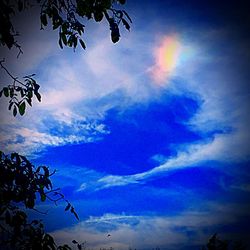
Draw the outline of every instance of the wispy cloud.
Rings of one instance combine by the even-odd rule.
[[[143,183],[152,179],[158,178],[160,176],[165,175],[172,171],[175,171],[179,169],[191,167],[197,167],[201,166],[205,162],[212,161],[216,161],[224,163],[236,163],[243,162],[248,160],[250,155],[249,148],[249,134],[245,133],[246,131],[237,131],[229,133],[223,134],[218,134],[214,136],[214,138],[206,142],[201,141],[197,143],[182,145],[176,145],[177,154],[173,157],[166,159],[164,163],[147,171],[131,175],[121,175],[123,176],[115,175],[108,175],[103,177],[98,180],[94,186],[91,186],[91,188],[101,189],[106,188],[117,186],[124,186],[130,184],[136,184]],[[84,187],[88,186],[86,182]]]
[[[179,249],[184,246],[199,245],[205,244],[209,236],[217,231],[222,226],[236,223],[245,216],[250,216],[247,207],[243,207],[233,204],[227,204],[221,205],[213,203],[207,205],[205,210],[187,211],[181,214],[172,216],[157,216],[151,215],[135,216],[123,214],[105,214],[100,217],[91,217],[73,227],[52,232],[57,241],[61,243],[70,242],[75,239],[81,242],[87,241],[87,247],[95,249],[106,248],[112,247],[116,249],[127,249],[130,247],[138,249],[151,249],[157,247],[164,249]],[[246,240],[247,231],[245,234],[241,234],[242,240]],[[237,231],[233,231],[230,237],[234,234],[237,234]],[[112,236],[107,237],[108,233]]]
[[[204,139],[184,145],[177,144],[172,146],[173,154],[169,157],[165,157],[165,162],[162,155],[160,165],[148,171],[131,175],[122,176],[116,175],[107,175],[97,181],[96,188],[99,189],[115,186],[121,186],[143,182],[174,170],[194,166],[198,166],[207,161],[217,161],[225,163],[240,162],[248,161],[250,154],[250,136],[248,130],[249,119],[248,118],[249,108],[247,95],[248,89],[243,78],[242,79],[237,70],[228,72],[228,67],[233,67],[234,60],[229,60],[228,55],[220,54],[220,52],[210,53],[210,50],[216,50],[216,44],[210,45],[204,42],[203,46],[196,49],[195,57],[190,56],[188,63],[179,64],[175,71],[175,77],[182,80],[177,81],[168,86],[168,91],[174,95],[189,95],[198,100],[200,105],[197,113],[194,113],[190,120],[184,123],[190,129],[201,135]],[[226,34],[218,32],[209,32],[204,36],[207,38],[221,40],[226,39]],[[228,53],[237,53],[233,48],[229,48]],[[239,53],[244,61],[246,59],[240,51]],[[188,40],[185,45],[189,47]]]

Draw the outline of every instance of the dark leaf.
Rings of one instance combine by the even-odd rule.
[[[53,24],[53,30],[57,29],[60,25],[60,22],[57,22]]]
[[[65,209],[65,211],[68,211],[69,210],[71,206],[69,202]]]
[[[30,208],[34,208],[35,202],[36,201],[32,198],[29,198],[25,203],[26,207]]]
[[[6,98],[7,97],[9,96],[9,89],[6,87],[3,88],[3,92]]]
[[[38,101],[41,102],[41,95],[37,92],[33,94],[37,95],[36,96]]]
[[[82,39],[79,39],[79,41],[83,49],[86,49],[86,46]]]
[[[18,107],[14,106],[13,111],[13,116],[15,117],[17,114],[17,108]]]
[[[119,29],[112,29],[111,32],[111,39],[113,43],[115,43],[119,41],[120,36]]]
[[[23,101],[19,106],[19,112],[21,116],[24,115],[26,106],[25,101]]]
[[[32,99],[28,98],[26,98],[27,103],[31,106],[32,106]]]
[[[43,203],[46,199],[46,195],[43,193],[41,193],[40,197],[41,195],[41,200]]]
[[[10,88],[9,90],[9,94],[11,98],[14,96],[14,88]]]
[[[37,91],[38,91],[38,90],[40,87],[40,85],[36,83],[37,82],[33,79],[32,78],[33,82],[34,90]]]
[[[79,218],[76,212],[74,211],[73,213],[75,216],[78,221],[79,219]]]
[[[67,45],[67,39],[65,33],[61,33],[61,37],[63,42],[66,47]]]
[[[74,48],[76,48],[77,44],[77,37],[75,36],[74,35],[72,39]]]
[[[47,23],[47,18],[46,14],[42,14],[40,17],[40,18],[42,25],[47,26],[48,22]]]
[[[103,16],[104,16],[102,11],[100,10],[98,10],[94,12],[94,18],[96,22],[100,22],[103,18]]]
[[[12,110],[11,109],[14,104],[14,102],[11,102],[8,108],[8,110]]]
[[[59,41],[59,45],[61,49],[63,49],[62,40],[60,36]]]
[[[127,21],[123,18],[122,17],[122,22],[126,29],[129,30],[130,30],[130,26]]]
[[[49,171],[47,167],[45,166],[41,167],[43,168],[45,177],[49,177]]]
[[[73,245],[74,244],[75,244],[79,243],[75,240],[72,240]]]
[[[123,10],[123,12],[131,23],[132,23],[132,20],[126,11]]]

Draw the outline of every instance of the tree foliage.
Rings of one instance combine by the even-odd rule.
[[[0,92],[0,97],[4,96],[9,99],[9,104],[8,109],[11,110],[12,108],[13,115],[16,116],[18,112],[21,116],[25,113],[27,105],[32,106],[32,99],[34,95],[40,103],[41,99],[41,95],[39,91],[40,86],[39,85],[34,78],[35,74],[30,75],[26,76],[23,77],[24,81],[21,81],[16,77],[13,76],[3,64],[5,60],[1,60],[0,63],[1,68],[5,71],[12,80],[11,84],[8,85],[4,87],[3,88]]]
[[[31,8],[37,3],[40,7],[40,17],[41,29],[44,29],[47,25],[52,25],[53,30],[57,30],[59,35],[58,43],[61,49],[65,46],[75,49],[80,44],[83,49],[87,49],[83,37],[85,30],[85,22],[88,20],[92,20],[96,22],[101,22],[104,18],[107,21],[111,32],[111,39],[113,43],[119,42],[120,36],[119,26],[121,22],[125,28],[125,29],[130,30],[130,24],[132,21],[127,12],[118,8],[121,5],[125,4],[125,0],[42,0],[16,0],[18,1],[0,0],[0,46],[6,46],[10,49],[14,47],[18,48],[19,51],[18,56],[23,53],[17,40],[18,32],[13,25],[12,20],[16,13]],[[34,95],[40,103],[42,97],[38,91],[40,87],[34,78],[35,74],[24,76],[22,81],[12,75],[3,64],[4,63],[4,59],[0,61],[0,66],[11,79],[11,83],[6,85],[0,92],[0,96],[4,96],[9,99],[9,104],[8,109],[12,111],[15,117],[18,113],[22,115],[25,113],[27,105],[32,106],[32,99]]]
[[[79,217],[71,203],[59,192],[59,189],[53,189],[52,183],[50,178],[54,173],[49,171],[48,166],[40,166],[36,167],[24,156],[14,153],[6,155],[0,150],[0,249],[9,249],[59,250],[70,250],[69,245],[57,246],[52,236],[46,233],[43,224],[41,220],[35,220],[29,221],[26,211],[29,209],[44,213],[36,209],[38,200],[42,202],[49,200],[57,204],[60,199],[66,202],[65,212],[70,211],[79,221]],[[27,9],[32,8],[35,3],[40,5],[40,12],[41,30],[51,24],[54,30],[58,30],[60,48],[67,47],[71,47],[75,50],[79,43],[83,49],[87,49],[85,43],[82,37],[85,30],[84,21],[92,19],[96,22],[100,22],[105,18],[109,25],[111,33],[111,39],[113,43],[119,42],[120,37],[119,26],[121,22],[127,30],[130,30],[130,24],[132,22],[126,11],[115,8],[121,4],[125,4],[125,0],[37,0],[17,0],[13,1],[9,0],[0,0],[0,46],[5,46],[9,49],[16,47],[19,51],[17,56],[23,53],[22,49],[17,40],[18,33],[13,24],[13,18],[17,13]],[[11,83],[4,86],[0,93],[0,97],[4,97],[9,99],[9,105],[8,109],[12,111],[15,117],[17,114],[24,115],[26,110],[27,105],[32,106],[32,102],[34,95],[40,103],[41,97],[39,90],[39,85],[34,78],[35,74],[24,76],[22,81],[13,75],[4,65],[5,60],[3,58],[0,62],[0,67],[7,75],[11,79]],[[72,243],[80,250],[84,248],[84,244],[73,240]]]
[[[48,166],[40,166],[36,167],[25,157],[16,153],[13,153],[9,156],[0,151],[0,248],[19,249],[72,249],[66,245],[57,247],[52,236],[45,232],[43,224],[41,220],[33,220],[29,223],[25,209],[32,209],[38,212],[43,213],[36,209],[37,199],[44,203],[47,199],[57,204],[58,200],[63,200],[67,203],[64,211],[70,211],[79,221],[79,218],[74,208],[64,197],[59,191],[59,189],[53,189],[52,183],[50,178],[55,172],[50,172]]]
[[[208,242],[205,247],[204,245],[202,248],[202,250],[246,250],[247,248],[243,243],[239,241],[235,242],[234,242],[227,240],[223,240],[219,238],[217,234],[214,234],[208,241]]]

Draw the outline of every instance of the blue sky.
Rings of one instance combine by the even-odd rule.
[[[3,52],[11,70],[16,74],[35,73],[41,86],[42,102],[34,104],[24,117],[13,118],[7,111],[5,100],[1,97],[1,147],[7,152],[16,151],[29,156],[35,164],[47,165],[58,171],[53,177],[54,187],[60,187],[67,198],[75,206],[80,218],[80,223],[64,211],[64,202],[54,208],[52,204],[40,205],[40,209],[49,210],[49,214],[43,217],[47,228],[61,244],[73,240],[87,241],[87,247],[95,249],[102,247],[149,249],[157,247],[164,249],[197,249],[216,231],[224,238],[248,240],[250,212],[249,194],[250,190],[249,159],[250,154],[249,111],[249,38],[245,5],[208,1],[128,1],[126,8],[133,20],[131,33],[121,28],[122,38],[118,44],[112,44],[109,37],[109,30],[105,22],[99,25],[87,21],[85,38],[88,50],[77,49],[75,53],[69,49],[60,50],[57,41],[57,33],[50,30],[39,31],[39,20],[33,15],[23,15],[17,24],[22,32],[20,39],[25,54],[16,60],[16,51]]]

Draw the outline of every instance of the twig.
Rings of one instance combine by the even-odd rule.
[[[43,212],[35,208],[33,208],[31,209],[41,214],[46,215],[48,214],[48,210],[45,212]]]
[[[26,87],[26,85],[22,83],[22,82],[18,80],[18,77],[14,77],[3,64],[5,61],[5,59],[3,59],[0,61],[0,65],[3,70],[14,80],[14,83],[17,82],[22,85]]]

